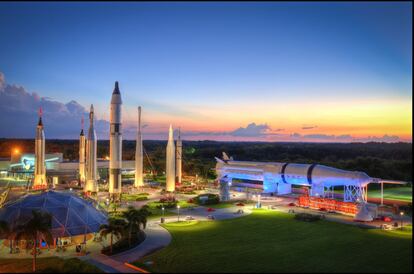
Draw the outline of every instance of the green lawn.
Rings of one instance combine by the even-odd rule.
[[[162,217],[163,213],[161,208],[158,208],[158,206],[162,206],[162,203],[155,201],[147,203],[147,204],[151,213],[151,214],[149,217],[149,219],[159,218]],[[194,207],[198,205],[194,204],[188,203],[185,201],[179,201],[178,204],[182,210],[182,208],[187,208],[192,206]],[[164,216],[166,217],[169,216],[178,215],[175,213],[170,211],[174,211],[177,209],[175,208],[166,208],[164,212]]]
[[[384,199],[387,199],[405,201],[412,202],[412,188],[410,187],[396,187],[392,188],[384,188]],[[377,198],[381,198],[381,190],[368,190],[368,197]]]
[[[412,187],[392,187],[386,188],[385,186],[383,191],[384,195],[384,199],[397,200],[397,201],[412,202]],[[370,189],[368,186],[368,197],[377,198],[381,198],[381,190],[379,189]],[[343,193],[343,189],[335,189],[336,194],[337,193]]]
[[[173,239],[169,246],[137,262],[140,267],[147,261],[154,261],[149,270],[157,272],[298,272],[410,272],[412,268],[412,231],[382,231],[374,229],[364,229],[349,225],[325,221],[309,223],[293,219],[293,215],[269,210],[256,210],[249,216],[229,220],[190,222],[185,225],[165,224],[166,228],[171,232]]]
[[[101,270],[94,266],[80,260],[76,258],[68,259],[64,259],[57,257],[49,257],[47,258],[39,258],[36,260],[37,262],[36,272],[40,272],[53,273],[56,271],[56,273],[103,273]],[[32,272],[32,259],[0,259],[0,273],[28,273]]]
[[[135,201],[148,200],[149,193],[143,193],[131,194],[123,193],[121,198],[123,202],[124,201]]]
[[[236,206],[237,203],[240,202],[244,204],[245,205],[251,205],[252,203],[253,202],[241,201],[228,201],[224,202],[221,202],[217,204],[207,205],[203,205],[206,207],[217,208],[215,209],[226,208]],[[242,209],[243,207],[241,206],[238,208]]]

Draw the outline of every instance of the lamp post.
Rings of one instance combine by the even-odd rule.
[[[161,209],[162,209],[162,212],[161,223],[164,223],[165,219],[164,218],[164,211],[165,209],[163,205]]]
[[[107,211],[109,211],[109,206],[110,202],[109,204],[109,198],[107,198],[106,201]]]
[[[401,220],[401,230],[403,230],[403,218],[404,212],[402,211],[400,212]]]
[[[177,205],[178,215],[178,223],[180,220],[180,205]]]

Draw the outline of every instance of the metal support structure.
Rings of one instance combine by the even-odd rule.
[[[383,182],[381,182],[381,206],[383,206]]]
[[[365,186],[348,185],[344,185],[344,201],[347,202],[358,202],[356,201],[363,202],[367,202],[367,187]]]
[[[324,193],[324,198],[328,198],[333,199],[334,197],[334,186],[325,186]]]
[[[232,178],[224,177],[219,180],[220,196],[220,200],[222,201],[226,201],[230,200],[230,187],[232,183]]]

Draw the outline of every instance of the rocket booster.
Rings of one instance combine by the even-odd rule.
[[[84,133],[84,121],[82,116],[82,123],[81,121],[82,126],[79,139],[79,181],[82,183],[84,183],[86,178],[85,175],[85,167],[86,141]]]
[[[134,185],[135,187],[139,187],[143,186],[143,150],[142,143],[141,122],[141,107],[138,107],[138,129],[136,143],[135,164],[135,171],[136,169],[135,176],[135,181]]]
[[[175,147],[174,143],[173,130],[171,125],[170,124],[168,141],[166,151],[166,191],[173,192],[175,189]]]
[[[122,134],[121,111],[122,101],[118,83],[116,80],[114,90],[112,94],[110,109],[110,147],[109,180],[109,192],[111,195],[116,194],[120,194],[122,189],[121,175],[122,161]]]
[[[39,121],[36,129],[35,148],[35,168],[34,177],[33,188],[46,188],[47,184],[46,178],[45,155],[45,140],[44,129],[42,121],[42,112],[39,108]]]
[[[179,184],[181,184],[182,178],[182,143],[180,135],[180,128],[178,132],[178,137],[176,143],[176,182]]]
[[[84,192],[98,192],[97,179],[97,140],[95,131],[94,126],[94,108],[91,104],[89,117],[90,121],[89,127],[86,144],[86,181],[84,187]]]

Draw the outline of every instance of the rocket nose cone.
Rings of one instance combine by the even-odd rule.
[[[120,94],[119,85],[117,80],[115,83],[115,87],[113,91],[113,94]]]
[[[172,140],[173,138],[173,131],[171,123],[170,125],[169,129],[169,133],[168,137],[169,135],[169,140]]]

